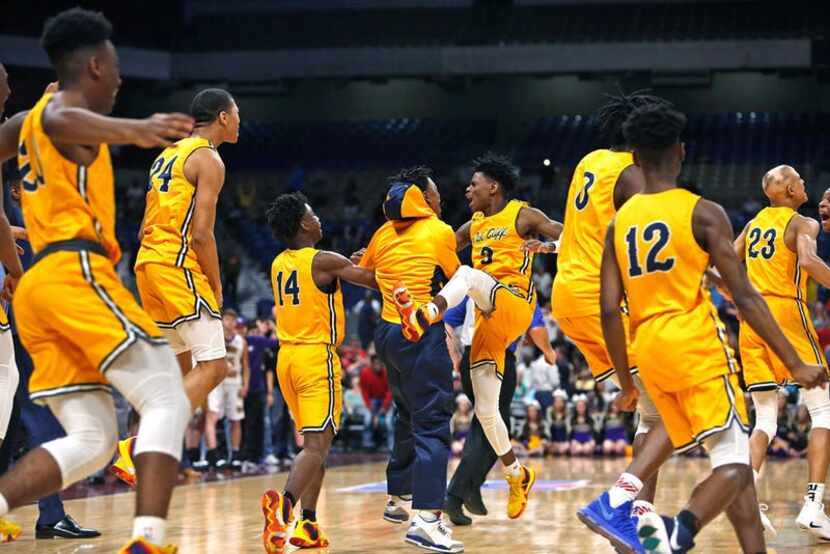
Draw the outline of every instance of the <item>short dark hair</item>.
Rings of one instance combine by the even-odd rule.
[[[623,131],[623,124],[631,113],[638,108],[653,104],[661,104],[672,105],[668,101],[657,96],[646,94],[644,89],[627,95],[621,92],[615,95],[606,94],[608,101],[597,111],[597,121],[602,139],[610,146],[618,146],[626,143]]]
[[[309,202],[302,193],[298,192],[280,194],[267,210],[266,214],[268,222],[276,238],[281,241],[286,242],[294,238],[297,234],[300,228],[300,223],[306,212],[306,206]]]
[[[486,175],[490,179],[497,182],[501,185],[503,193],[510,193],[518,186],[520,174],[520,170],[508,157],[490,152],[488,152],[472,160],[472,167],[474,172],[480,172]]]
[[[230,110],[234,102],[232,95],[227,90],[216,88],[208,88],[197,93],[192,100],[190,112],[195,121],[195,126],[202,126],[207,125],[216,120],[221,112]]]
[[[76,7],[59,13],[46,21],[41,38],[41,45],[45,50],[61,81],[71,80],[75,76],[69,74],[69,68],[66,63],[70,55],[82,49],[96,47],[109,40],[112,34],[112,26],[108,19],[101,13]]]
[[[627,143],[632,146],[641,158],[648,162],[656,164],[660,162],[662,155],[667,148],[679,142],[681,135],[685,128],[687,120],[686,116],[669,105],[663,104],[652,104],[635,109],[623,124],[623,130]]]
[[[387,178],[388,184],[401,183],[416,184],[423,192],[427,189],[429,180],[433,174],[433,170],[426,166],[420,165],[403,169],[398,173]]]

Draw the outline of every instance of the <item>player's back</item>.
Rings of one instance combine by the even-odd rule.
[[[381,318],[389,323],[398,324],[400,320],[393,297],[393,290],[397,281],[402,281],[408,288],[410,296],[416,305],[424,304],[430,301],[457,269],[459,265],[456,249],[455,234],[451,227],[439,219],[428,206],[420,189],[414,185],[399,184],[391,187],[384,203],[384,211],[388,220],[375,232],[360,262],[361,266],[374,268],[376,281],[383,298]]]
[[[96,159],[88,166],[80,165],[67,159],[59,152],[43,129],[42,120],[44,111],[54,95],[46,92],[27,115],[21,127],[18,154],[18,162],[22,178],[23,193],[21,203],[29,240],[35,253],[40,252],[49,244],[72,240],[84,240],[100,244],[114,263],[120,258],[120,250],[115,233],[115,208],[114,183],[109,150],[107,144],[99,144]]]
[[[196,150],[214,147],[209,140],[201,137],[192,136],[178,141],[164,150],[155,160],[150,168],[140,249],[137,257],[136,268],[149,263],[199,270],[199,263],[195,251],[191,248],[192,234],[192,222],[195,205],[196,186],[187,179],[184,169],[188,159]]]
[[[276,322],[277,336],[281,344],[324,344],[337,346],[342,343],[345,333],[345,320],[342,290],[339,280],[333,281],[327,290],[321,290],[315,282],[313,276],[313,261],[319,250],[308,247],[299,249],[286,249],[276,257],[272,264],[271,278],[275,299]]]
[[[629,152],[600,149],[587,154],[576,166],[568,192],[563,230],[558,251],[556,276],[553,287],[552,302],[555,309],[571,317],[599,314],[599,283],[600,263],[608,224],[616,212],[614,205],[614,191],[620,175],[625,169],[633,164],[633,155]]]
[[[800,270],[797,253],[789,249],[785,242],[785,233],[790,222],[797,212],[789,207],[766,207],[751,220],[746,229],[745,258],[749,280],[762,295],[793,298],[803,302],[806,297],[807,274]]]
[[[533,296],[532,265],[532,256],[521,248],[524,241],[515,227],[519,212],[529,204],[518,200],[511,200],[497,213],[487,216],[480,212],[473,214],[470,227],[470,237],[472,248],[472,260],[474,268],[484,271],[505,285],[510,286],[532,302]]]
[[[704,273],[709,263],[709,254],[698,244],[693,231],[693,213],[700,197],[688,191],[676,188],[658,193],[633,195],[619,211],[615,219],[614,246],[628,302],[633,345],[642,372],[649,363],[649,351],[672,351],[679,361],[695,371],[679,371],[674,367],[647,368],[651,378],[662,379],[665,390],[679,390],[724,373],[724,367],[736,369],[725,341],[725,332],[709,293],[702,285]]]

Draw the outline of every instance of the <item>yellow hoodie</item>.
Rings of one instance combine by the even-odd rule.
[[[383,205],[384,213],[388,221],[375,232],[360,263],[364,267],[374,268],[376,280],[383,296],[382,320],[399,325],[400,319],[395,308],[392,291],[396,282],[400,280],[407,286],[416,305],[429,302],[458,268],[460,263],[456,253],[455,234],[451,227],[440,220],[426,202],[423,192],[417,185],[409,183],[392,183]]]

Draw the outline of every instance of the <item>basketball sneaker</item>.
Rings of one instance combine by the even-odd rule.
[[[607,539],[620,552],[641,554],[643,550],[637,536],[637,527],[640,521],[650,513],[655,513],[645,510],[641,511],[640,515],[635,517],[633,510],[633,501],[625,502],[615,508],[611,508],[609,495],[607,490],[589,504],[578,511],[577,516],[589,529]]]
[[[411,501],[411,496],[404,497],[389,495],[384,511],[383,519],[391,523],[400,524],[407,522],[409,519],[409,513],[403,505],[403,504]]]
[[[327,538],[320,528],[318,522],[304,519],[300,519],[296,524],[289,540],[290,544],[299,548],[324,548],[329,546],[329,542]]]
[[[119,554],[176,554],[178,551],[177,547],[170,545],[163,547],[157,546],[149,542],[142,538],[137,538],[132,540],[119,551]]]
[[[133,448],[134,448],[135,437],[130,437],[119,442],[117,450],[118,456],[114,464],[111,466],[110,471],[122,481],[134,489],[136,484],[136,472],[134,463],[132,457]]]
[[[804,498],[805,502],[796,520],[797,525],[802,529],[807,530],[817,538],[823,541],[830,541],[830,518],[825,514],[823,503],[810,500],[806,495]]]
[[[290,501],[282,494],[273,490],[269,490],[264,493],[261,498],[261,506],[265,521],[262,537],[263,543],[265,550],[268,554],[282,554],[285,544],[286,533],[287,527],[293,522],[293,507]]]
[[[0,542],[4,543],[16,540],[22,534],[22,527],[15,523],[0,517]]]
[[[769,534],[771,538],[775,538],[777,536],[777,532],[775,528],[768,517],[765,512],[769,509],[767,504],[759,503],[759,513],[761,522],[765,532]]]
[[[505,477],[509,487],[507,514],[510,519],[515,519],[520,517],[526,508],[529,494],[535,483],[535,471],[529,467],[523,466],[521,474],[517,476],[507,475]]]
[[[649,512],[639,518],[637,529],[639,539],[642,544],[642,550],[648,554],[683,554],[691,550],[694,546],[692,534],[675,518],[660,515],[655,512]]]
[[[405,339],[411,342],[417,342],[424,334],[432,322],[424,309],[424,306],[416,307],[410,297],[408,289],[403,282],[397,281],[394,286],[393,291],[393,296],[396,308],[401,319],[402,333]]]
[[[412,522],[405,537],[405,542],[412,544],[423,549],[441,553],[459,553],[464,551],[464,546],[462,542],[452,539],[452,531],[447,528],[439,515],[434,521],[427,521],[420,513],[414,517]]]

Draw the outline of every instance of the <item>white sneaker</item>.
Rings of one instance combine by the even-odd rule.
[[[452,531],[446,527],[443,521],[440,517],[432,522],[425,521],[419,513],[413,520],[405,537],[405,542],[409,543],[421,548],[435,552],[456,554],[464,551],[464,547],[463,543],[452,539]]]
[[[807,498],[809,497],[804,497],[805,502],[796,520],[797,525],[801,528],[807,530],[820,540],[826,541],[830,541],[830,519],[824,512],[824,507],[823,503],[812,501]]]
[[[394,496],[389,496],[387,502],[383,515],[383,519],[391,523],[400,524],[407,522],[409,519],[409,513],[402,504],[407,501],[406,499]]]
[[[761,522],[763,526],[765,532],[768,533],[771,538],[777,537],[777,532],[775,528],[766,514],[769,508],[767,504],[759,503],[759,513]]]
[[[264,464],[270,466],[274,466],[279,465],[279,461],[273,454],[269,454],[264,460]]]

